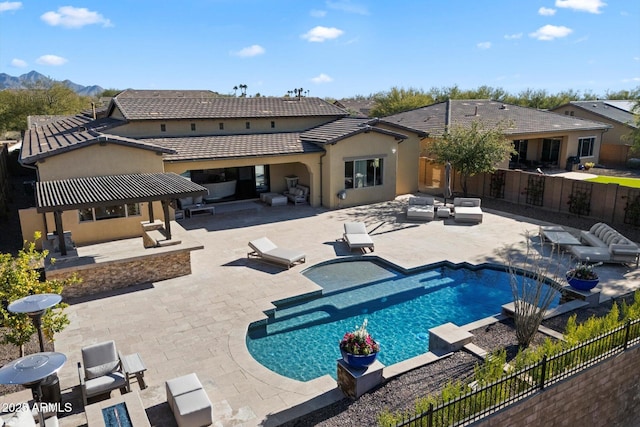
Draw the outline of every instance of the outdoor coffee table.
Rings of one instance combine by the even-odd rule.
[[[581,245],[580,240],[575,237],[570,233],[563,228],[559,226],[541,226],[539,233],[542,239],[546,240],[560,247]]]
[[[124,371],[129,378],[135,376],[141,389],[146,389],[146,384],[144,380],[144,372],[147,369],[139,353],[134,353],[124,356],[120,356]]]
[[[201,205],[197,205],[190,207],[189,206],[186,210],[187,215],[190,217],[195,213],[200,212],[208,212],[212,215],[216,214],[215,213],[215,207],[213,206],[208,206],[203,204]]]

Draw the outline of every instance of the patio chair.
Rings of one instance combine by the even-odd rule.
[[[304,263],[306,260],[306,254],[296,250],[281,248],[274,244],[271,240],[266,237],[263,237],[249,242],[252,251],[247,254],[248,258],[254,258],[265,261],[287,266],[289,268],[297,263]]]
[[[360,249],[364,251],[369,248],[371,252],[374,252],[374,243],[373,241],[367,232],[365,224],[361,222],[349,222],[344,224],[344,232],[343,236],[344,240],[348,245],[351,250],[356,249]]]
[[[84,406],[87,405],[88,398],[107,393],[119,388],[122,394],[130,391],[130,387],[128,377],[124,371],[122,365],[119,355],[116,348],[115,342],[111,340],[84,347],[81,349],[82,357],[82,362],[78,362],[78,371]]]

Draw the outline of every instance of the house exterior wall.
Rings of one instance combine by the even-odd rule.
[[[108,132],[116,135],[135,138],[150,138],[186,136],[198,136],[205,135],[210,136],[221,135],[271,133],[301,131],[332,121],[338,117],[322,117],[271,118],[221,119],[204,119],[182,120],[171,119],[165,120],[145,120],[133,121],[111,129]],[[191,130],[191,123],[195,124],[196,131]],[[161,124],[165,125],[165,132],[161,131]],[[245,126],[248,121],[249,129]],[[224,125],[220,130],[220,123]],[[274,127],[270,126],[273,121]]]
[[[137,173],[154,173],[163,172],[163,163],[162,156],[152,151],[115,144],[102,145],[96,144],[49,157],[37,163],[40,182],[61,179]]]
[[[629,155],[630,144],[627,140],[633,129],[629,126],[575,106],[566,105],[552,111],[559,114],[568,114],[572,113],[576,117],[605,123],[613,127],[602,134],[602,145],[600,152],[599,163],[618,166],[624,165],[628,159]]]
[[[346,140],[340,141],[334,145],[324,146],[328,154],[323,158],[322,191],[323,206],[330,208],[345,207],[390,200],[396,197],[396,184],[398,163],[396,158],[398,151],[398,144],[394,137],[374,132],[358,134]],[[339,200],[337,194],[345,188],[345,160],[383,158],[383,184],[379,186],[346,189],[346,200]],[[396,148],[396,153],[391,152]]]

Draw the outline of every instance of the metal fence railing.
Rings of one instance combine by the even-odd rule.
[[[441,427],[458,426],[479,420],[522,399],[538,392],[546,387],[571,376],[640,343],[640,318],[629,322],[609,332],[553,355],[545,356],[540,362],[507,375],[496,381],[477,388],[457,398],[436,405],[431,404],[427,411],[407,418],[396,424],[396,426],[427,427]]]

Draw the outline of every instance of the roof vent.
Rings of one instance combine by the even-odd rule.
[[[499,109],[504,110],[508,109],[507,108],[504,104],[501,104],[499,108]]]
[[[87,128],[84,126],[79,126],[78,129],[79,132],[83,132],[87,131]]]

